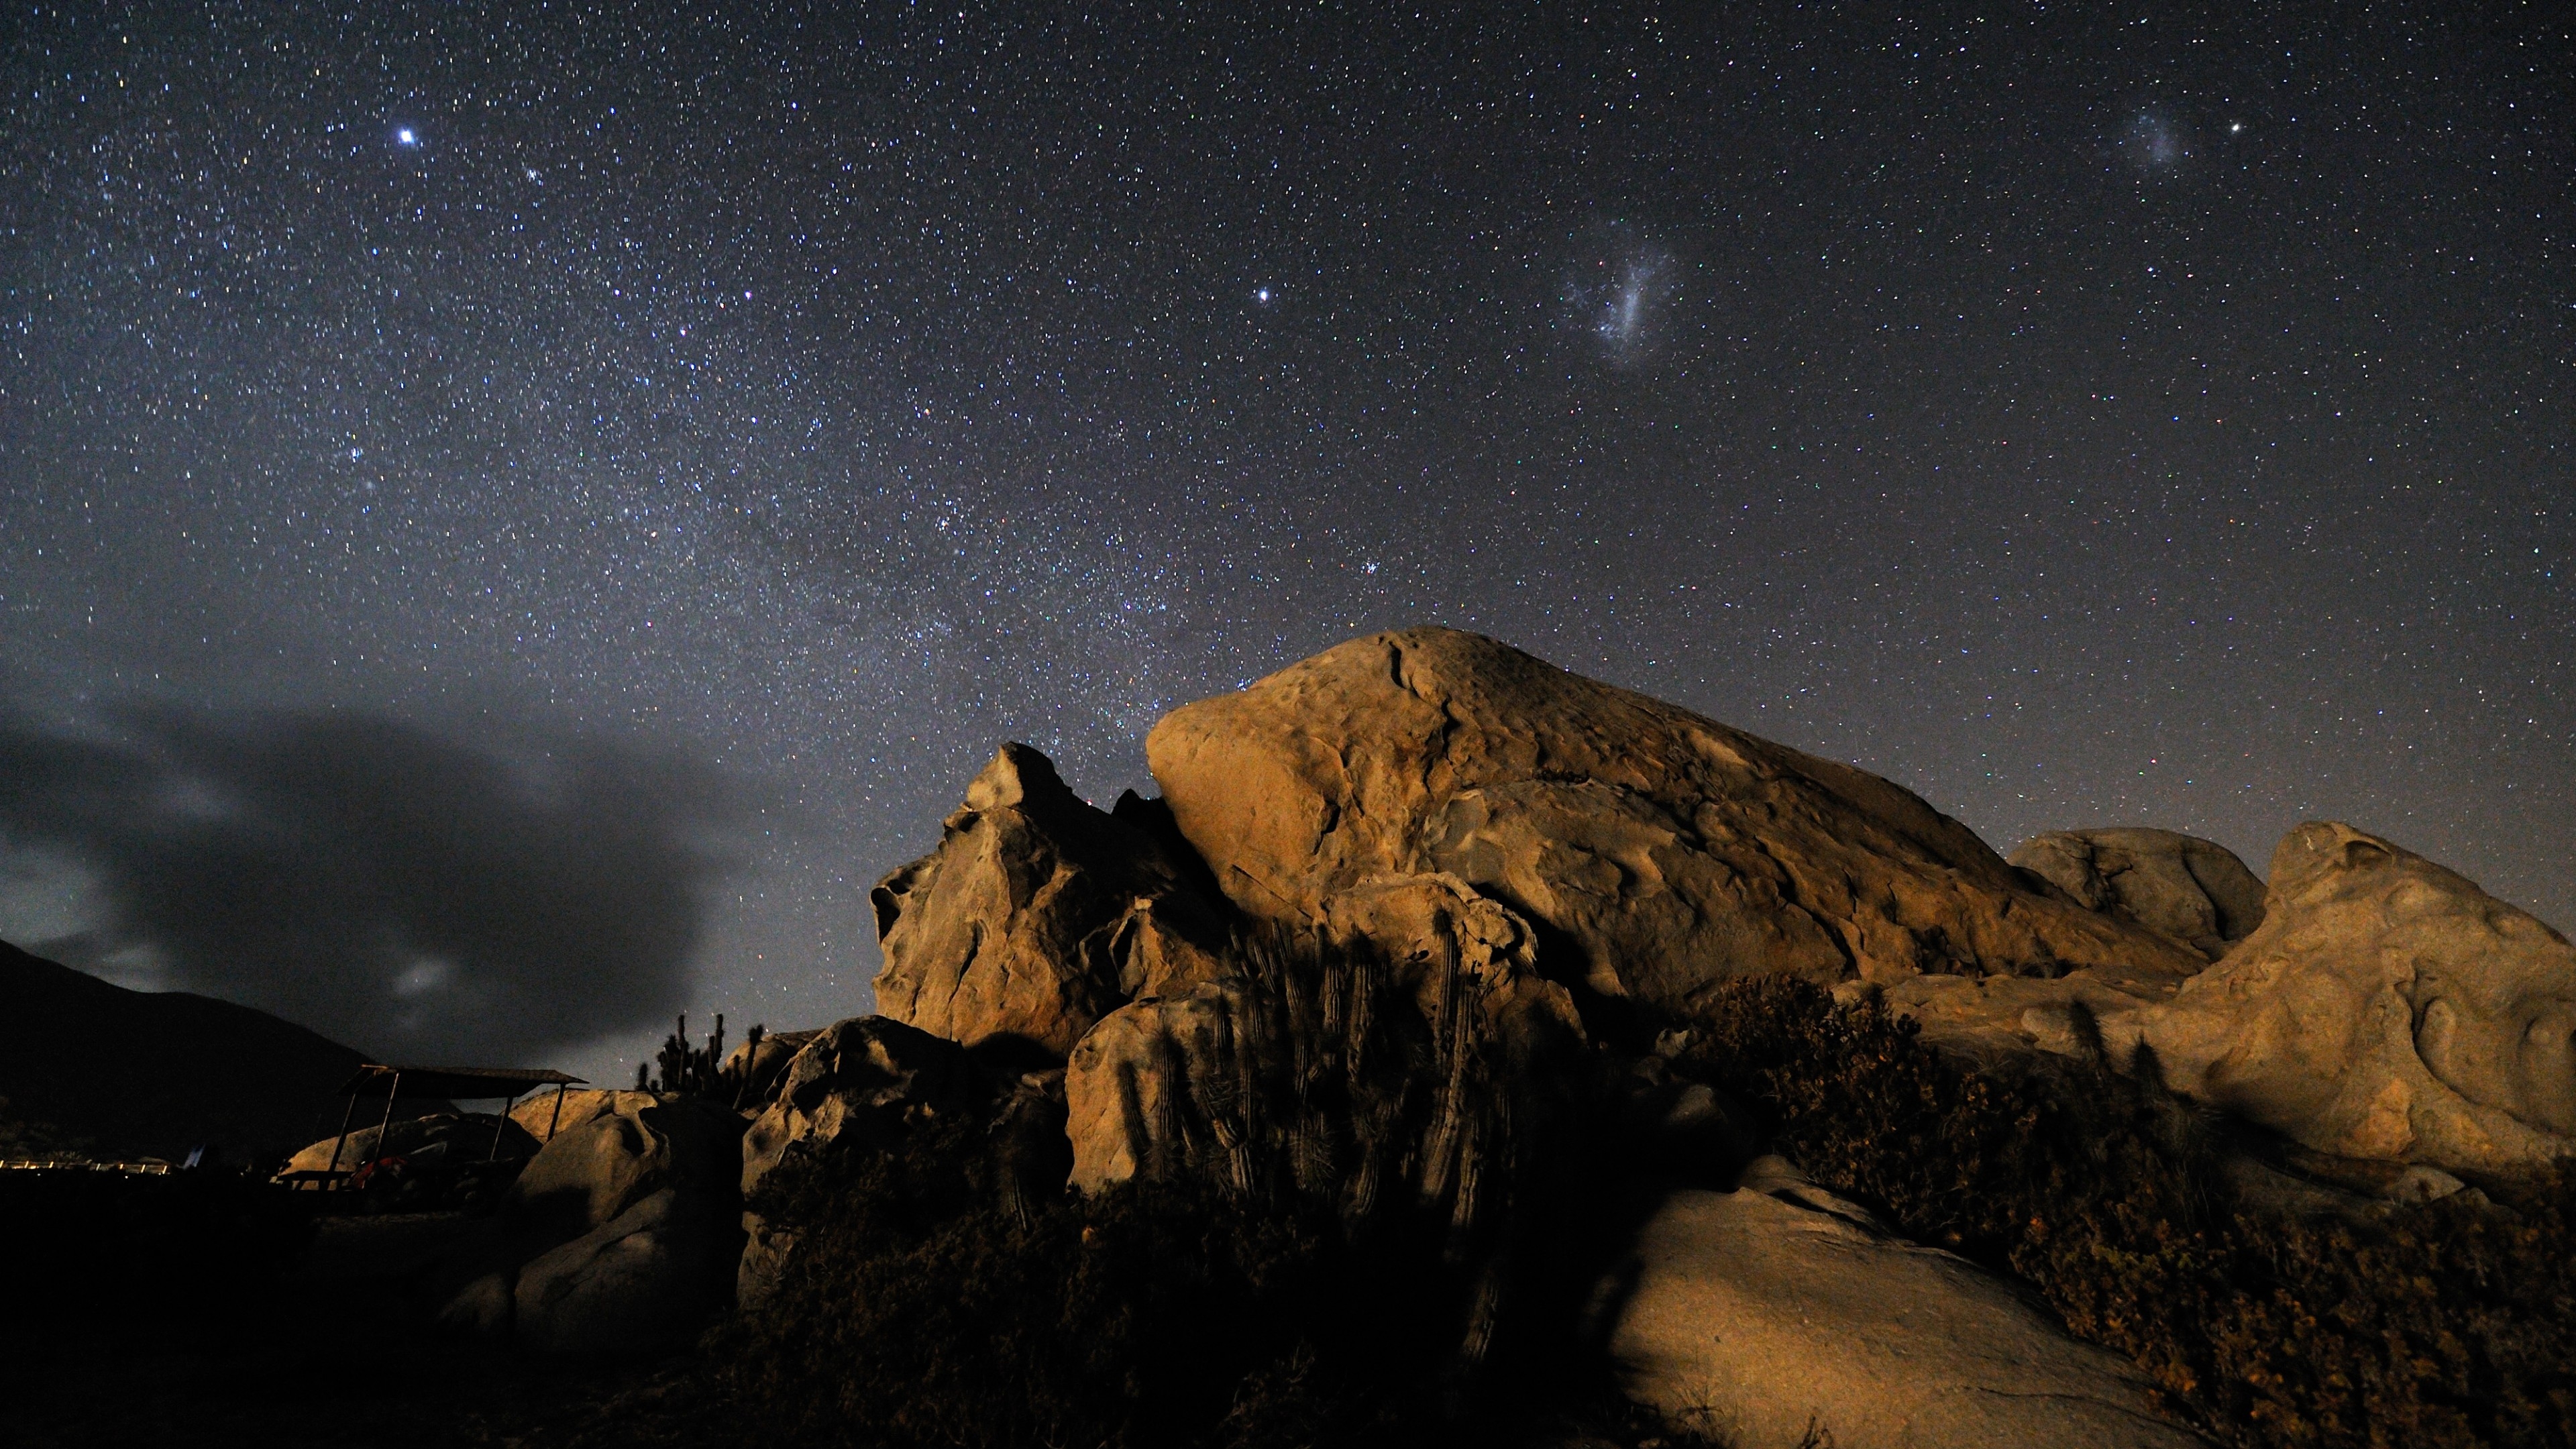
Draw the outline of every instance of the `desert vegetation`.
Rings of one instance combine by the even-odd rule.
[[[2033,1060],[2012,1071],[1973,1068],[1921,1045],[1910,1023],[1869,1003],[1841,1009],[1816,987],[1776,977],[1731,984],[1700,1014],[1679,1067],[1758,1105],[1783,1148],[1818,1180],[1875,1207],[1906,1232],[2013,1273],[2036,1289],[2075,1333],[2130,1353],[2212,1434],[2230,1444],[2298,1449],[2567,1444],[2576,1433],[2576,1178],[2562,1170],[2366,1214],[2295,1213],[2248,1198],[2221,1168],[2227,1154],[2261,1148],[2161,1087],[2151,1055],[2123,1075],[2100,1055]]]

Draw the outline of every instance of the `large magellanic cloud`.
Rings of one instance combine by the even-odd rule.
[[[254,1005],[384,1057],[494,1063],[665,1020],[685,999],[704,894],[725,867],[724,832],[734,812],[715,773],[678,756],[590,738],[496,744],[363,713],[211,714],[157,709],[124,713],[103,729],[75,732],[0,719],[0,828],[11,848],[73,863],[86,883],[79,934],[29,945],[85,965],[145,962],[159,983]]]

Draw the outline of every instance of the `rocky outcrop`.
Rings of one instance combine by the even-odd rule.
[[[810,1036],[786,1069],[776,1097],[741,1137],[740,1187],[748,1193],[796,1147],[819,1150],[846,1136],[882,1146],[910,1123],[956,1109],[968,1091],[965,1052],[955,1043],[882,1016],[847,1019]]]
[[[959,1045],[883,1016],[847,1019],[817,1032],[802,1033],[806,1041],[780,1075],[774,1097],[741,1137],[740,1188],[746,1195],[792,1154],[820,1151],[838,1144],[890,1147],[909,1128],[963,1110],[975,1090],[967,1054]],[[739,1217],[745,1244],[736,1271],[736,1300],[746,1306],[759,1304],[772,1291],[794,1247],[794,1235],[769,1223],[761,1214],[746,1210]]]
[[[755,1037],[737,1045],[725,1058],[719,1073],[723,1079],[737,1084],[735,1106],[754,1111],[775,1100],[789,1066],[796,1054],[818,1034],[813,1031],[764,1032],[755,1026]]]
[[[1507,907],[1534,928],[1548,975],[1685,1013],[1700,994],[1735,976],[1784,971],[1819,980],[1899,980],[1925,971],[2038,976],[2108,966],[2180,980],[2204,963],[2169,939],[2035,888],[1967,830],[1904,790],[1866,772],[1790,750],[1641,695],[1577,677],[1486,638],[1424,628],[1349,642],[1234,693],[1177,709],[1150,733],[1147,757],[1178,827],[1237,906],[1258,918],[1311,923],[1331,917],[1336,898],[1385,878],[1442,874]]]
[[[1531,969],[1531,933],[1512,913],[1450,877],[1421,876],[1374,883],[1336,898],[1334,920],[1313,930],[1254,933],[1237,944],[1238,973],[1176,995],[1145,995],[1105,1019],[1077,1046],[1064,1075],[1073,1187],[1091,1193],[1134,1179],[1197,1178],[1241,1200],[1302,1200],[1361,1218],[1402,1193],[1451,1215],[1455,1230],[1473,1232],[1516,1164],[1565,1122],[1591,1062],[1569,992]]]
[[[2182,987],[2170,1002],[2102,1021],[2114,1045],[2145,1041],[2174,1087],[2325,1153],[2417,1163],[2456,1172],[2497,1172],[2576,1152],[2576,947],[2546,925],[2429,860],[2344,824],[2311,822],[2285,835],[2272,860],[2266,918],[2224,960]]]
[[[550,1090],[538,1092],[511,1106],[510,1118],[540,1143],[550,1142],[554,1136],[605,1115],[615,1113],[633,1115],[656,1107],[662,1099],[654,1093],[640,1091],[567,1088],[560,1093]]]
[[[1195,918],[1188,907],[1183,865],[1170,859],[1149,833],[1081,801],[1065,786],[1043,754],[1010,743],[970,785],[964,806],[949,817],[934,852],[888,875],[872,893],[885,965],[875,984],[878,1009],[887,1017],[963,1044],[1014,1043],[1060,1059],[1093,1023],[1140,991],[1181,984],[1169,978],[1201,969],[1209,952],[1186,941]]]
[[[2138,828],[2049,832],[2027,841],[2008,857],[2009,864],[2039,876],[2089,909],[2121,918],[2178,941],[2213,962],[2260,924],[2264,914],[2264,884],[2231,852],[2215,843],[2172,831]]]
[[[2007,1285],[1959,1257],[1892,1236],[1860,1208],[1805,1181],[1780,1158],[1755,1161],[1735,1192],[1685,1191],[1671,1195],[1643,1228],[1626,1269],[1605,1288],[1608,1344],[1633,1396],[1681,1423],[1744,1449],[1788,1449],[1825,1442],[1846,1449],[1971,1445],[1984,1449],[2190,1449],[2205,1441],[2155,1412],[2145,1376],[2119,1356],[2069,1338]]]

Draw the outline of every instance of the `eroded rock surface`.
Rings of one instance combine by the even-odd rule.
[[[800,1143],[819,1149],[849,1135],[883,1145],[908,1122],[954,1108],[967,1090],[965,1052],[956,1044],[885,1016],[847,1019],[813,1034],[786,1068],[776,1097],[741,1137],[741,1189],[748,1193]]]
[[[1846,1449],[2065,1449],[2190,1449],[2205,1441],[2155,1412],[2144,1374],[2116,1354],[2072,1340],[2005,1283],[1959,1257],[1894,1237],[1856,1206],[1808,1183],[1780,1158],[1756,1160],[1735,1192],[1685,1191],[1672,1194],[1641,1231],[1628,1269],[1610,1285],[1609,1346],[1637,1400],[1743,1449],[1791,1449],[1820,1442]]]
[[[2494,1172],[2576,1152],[2576,948],[2551,928],[2422,856],[2341,823],[2310,822],[2285,835],[2272,860],[2267,915],[2258,929],[2166,1003],[2103,1023],[2106,1037],[2152,1045],[2172,1086],[2272,1129],[2322,1153],[2420,1163],[2453,1171]]]
[[[1159,986],[1155,970],[1187,972],[1196,958],[1177,937],[1188,932],[1189,912],[1159,902],[1188,895],[1182,866],[1169,859],[1150,834],[1077,798],[1038,751],[1012,743],[971,783],[963,807],[950,815],[934,852],[888,875],[873,893],[885,966],[875,984],[878,1010],[889,1018],[970,1046],[1003,1038],[1061,1058],[1093,1023],[1141,990]]]
[[[1351,641],[1234,693],[1177,709],[1150,733],[1147,756],[1177,825],[1237,906],[1259,918],[1313,922],[1332,915],[1334,898],[1382,879],[1445,873],[1508,907],[1535,929],[1550,975],[1685,1012],[1699,995],[1736,976],[1783,970],[1817,980],[1898,980],[1924,971],[2043,975],[2102,965],[2181,978],[2204,963],[2169,939],[2034,889],[1970,832],[1898,786],[1848,766],[1802,754],[1636,693],[1580,678],[1489,639],[1448,630],[1420,629]]]
[[[2235,854],[2212,842],[2165,829],[2119,828],[2044,833],[2026,842],[2008,857],[2010,864],[2038,875],[2088,908],[2124,919],[2179,941],[2213,962],[2260,924],[2264,913],[2264,885]]]

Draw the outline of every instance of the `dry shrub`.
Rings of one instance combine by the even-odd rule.
[[[2476,1193],[2388,1212],[2381,1221],[2292,1217],[2239,1200],[2220,1171],[2218,1126],[2162,1087],[2150,1059],[2126,1077],[2100,1061],[2046,1060],[2016,1075],[1972,1069],[1921,1045],[1911,1024],[1871,1004],[1839,1009],[1814,985],[1774,977],[1731,984],[1701,1014],[1684,1069],[1764,1106],[1784,1146],[1817,1181],[1875,1206],[1907,1232],[2010,1270],[2036,1287],[2076,1333],[2129,1352],[2189,1411],[2227,1443],[2324,1449],[2566,1445],[2576,1433],[2576,1176],[2557,1171],[2520,1184],[2491,1184],[2501,1204]]]
[[[1027,1210],[1012,1201],[976,1123],[954,1122],[920,1132],[898,1150],[840,1152],[778,1171],[755,1205],[800,1238],[776,1294],[709,1341],[731,1421],[761,1443],[886,1446],[1364,1444],[1396,1430],[1433,1363],[1453,1300],[1423,1251],[1397,1234],[1355,1242],[1330,1218],[1273,1209],[1251,1214],[1213,1192],[1179,1183],[1140,1185],[1090,1200],[1069,1197]]]

